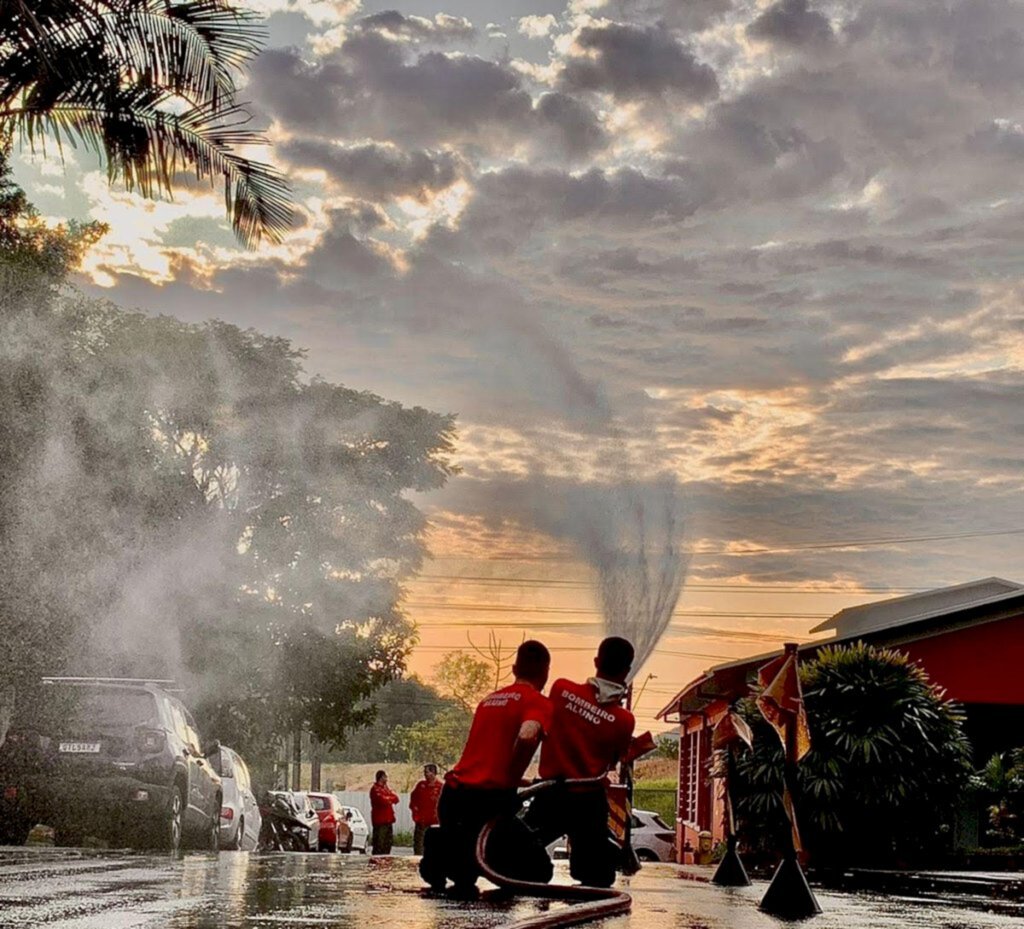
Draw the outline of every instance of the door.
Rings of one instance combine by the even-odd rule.
[[[255,848],[258,839],[260,824],[260,816],[255,796],[252,790],[250,774],[243,760],[238,756],[234,754],[235,777],[238,788],[244,816],[244,824],[243,847],[247,849]]]

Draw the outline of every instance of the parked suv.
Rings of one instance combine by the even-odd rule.
[[[41,822],[52,825],[60,844],[79,844],[87,834],[138,847],[161,847],[176,851],[185,843],[217,850],[222,794],[221,782],[201,746],[195,722],[181,701],[154,683],[89,679],[50,679],[47,696],[66,703],[67,711],[46,733],[16,730],[0,750],[0,784],[3,788],[4,810],[22,828]],[[8,842],[20,836],[6,835]]]

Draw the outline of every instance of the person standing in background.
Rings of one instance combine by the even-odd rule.
[[[374,785],[370,789],[372,835],[372,855],[389,855],[392,849],[394,824],[396,820],[394,806],[399,802],[399,798],[388,786],[388,774],[382,769],[376,772]]]
[[[438,769],[436,763],[425,764],[423,771],[425,777],[415,785],[410,798],[410,807],[414,824],[414,854],[423,855],[424,838],[427,828],[438,823],[438,803],[443,784],[438,777]]]

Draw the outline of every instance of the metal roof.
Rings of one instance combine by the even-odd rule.
[[[878,601],[844,609],[812,629],[812,633],[835,629],[837,637],[843,638],[874,633],[971,608],[993,604],[1018,595],[1024,590],[1023,585],[996,577],[990,577],[959,585]]]
[[[800,646],[800,652],[813,652],[822,647],[867,637],[875,641],[882,633],[975,610],[981,612],[959,619],[969,624],[994,618],[986,607],[997,607],[1005,601],[1007,609],[1014,606],[1007,601],[1024,599],[1024,585],[996,577],[991,577],[963,584],[847,608],[812,629],[812,633],[835,629],[836,637],[809,641]],[[727,662],[714,666],[681,690],[655,717],[661,719],[674,712],[689,713],[698,712],[731,690],[735,693],[744,686],[744,681],[758,667],[781,654],[781,649]],[[936,624],[931,622],[923,628],[934,629]]]

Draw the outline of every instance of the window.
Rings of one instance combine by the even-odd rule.
[[[698,823],[701,770],[700,761],[700,729],[683,735],[680,745],[680,767],[679,818],[686,822]]]

